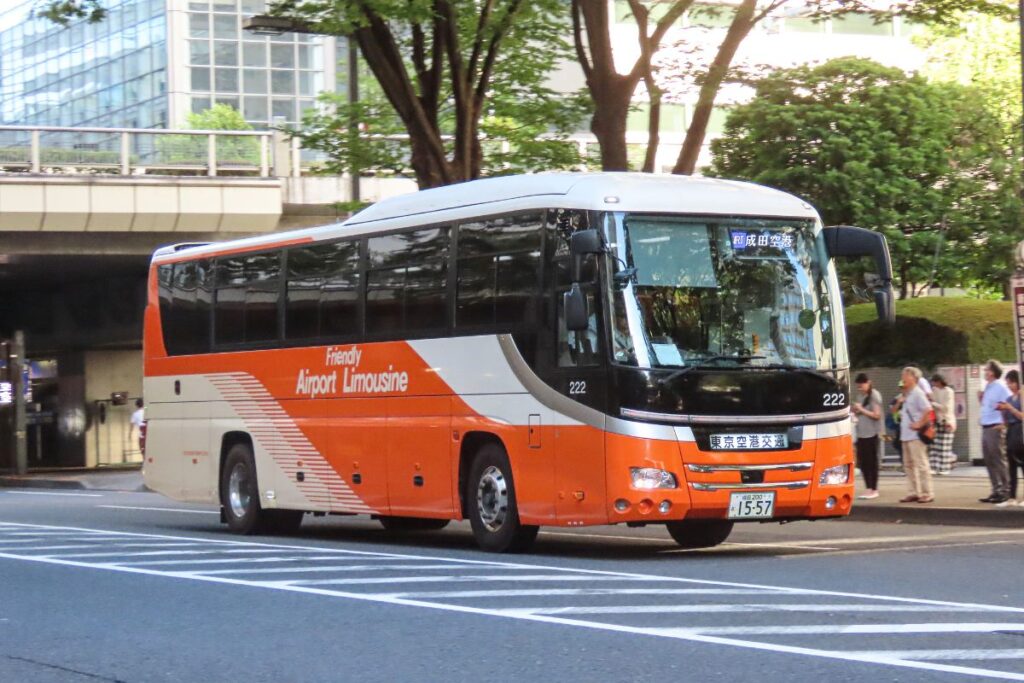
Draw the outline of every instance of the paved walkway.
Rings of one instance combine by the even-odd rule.
[[[1024,527],[1024,508],[1016,505],[999,508],[977,500],[990,494],[990,484],[986,468],[974,466],[960,466],[949,475],[932,477],[935,501],[929,504],[906,503],[902,504],[897,501],[908,494],[906,480],[901,471],[883,470],[879,483],[880,498],[873,500],[856,500],[852,517],[864,521],[883,521],[912,523],[951,524],[1009,527]],[[857,472],[858,493],[863,490],[863,480]],[[1019,486],[1017,494],[1021,498],[1024,494]]]
[[[0,487],[13,487],[128,491],[134,492],[147,490],[144,485],[140,466],[97,469],[59,470],[31,473],[25,476],[7,475],[0,475]]]

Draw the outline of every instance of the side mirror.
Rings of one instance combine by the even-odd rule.
[[[589,323],[589,314],[587,308],[587,301],[578,283],[573,283],[570,289],[563,294],[563,307],[567,330],[577,332],[587,330]]]
[[[874,260],[879,279],[874,294],[878,318],[888,324],[893,324],[895,320],[894,298],[892,287],[892,269],[890,256],[886,240],[882,234],[862,228],[850,226],[829,226],[823,230],[827,252],[831,258],[843,257],[856,258],[867,256]]]
[[[602,253],[604,247],[600,233],[595,228],[574,232],[570,238],[569,248],[571,257],[572,277],[572,282],[579,282],[582,270],[582,260],[586,255]]]

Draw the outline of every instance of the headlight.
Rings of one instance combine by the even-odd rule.
[[[819,481],[819,485],[840,485],[848,483],[850,478],[850,465],[842,465],[825,469],[821,475]]]
[[[677,482],[675,476],[671,473],[660,469],[652,468],[630,468],[633,487],[640,489],[672,489],[677,488]]]

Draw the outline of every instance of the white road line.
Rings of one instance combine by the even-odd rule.
[[[901,668],[943,672],[1005,680],[1024,681],[1024,674],[1018,673],[897,658],[883,652],[855,653],[738,639],[679,630],[649,628],[533,614],[504,615],[499,610],[463,605],[432,602],[373,594],[346,592],[284,582],[260,582],[227,577],[176,573],[138,567],[126,567],[47,557],[24,556],[0,552],[0,558],[138,574],[250,587],[452,612],[505,618],[538,623],[570,626],[616,633],[643,635],[762,651],[860,663],[872,663]],[[672,577],[646,576],[632,573],[537,566],[533,565],[535,569],[570,574],[581,574],[590,577],[609,576],[641,578],[669,583],[686,583],[737,588],[756,588],[768,590],[794,590],[784,587]],[[841,596],[903,603],[974,607],[981,611],[999,611],[1024,612],[1022,608],[910,598],[806,589],[803,594]],[[393,554],[344,551],[368,555],[395,556]],[[405,556],[417,559],[446,560],[421,556]],[[177,540],[203,540],[177,536]],[[124,534],[147,537],[161,537],[156,535]],[[462,559],[460,563],[483,564]],[[488,564],[498,566],[502,564],[493,562]],[[519,563],[513,566],[531,566]],[[277,549],[282,546],[266,545]],[[299,550],[297,546],[284,546]]]
[[[193,542],[169,543],[159,543],[149,542],[147,543],[124,543],[102,544],[98,543],[44,546],[32,546],[30,547],[20,546],[16,548],[19,552],[24,551],[34,552],[41,551],[63,550],[72,549],[98,549],[114,547],[119,548],[139,547],[144,548],[165,548],[180,547],[201,546],[201,543]],[[59,555],[59,557],[66,557],[69,555]]]
[[[284,574],[310,572],[355,572],[379,570],[425,570],[480,569],[473,565],[459,565],[441,564],[437,565],[423,564],[365,564],[363,565],[349,565],[302,567],[246,568],[211,570],[201,570],[193,573],[199,573],[206,575],[252,574],[256,575],[269,574]]]
[[[651,543],[673,547],[677,544],[671,539],[659,539],[640,536],[632,536],[590,533],[561,532],[557,531],[541,531],[540,536],[554,536],[611,540],[619,540],[644,543]],[[837,548],[829,548],[817,547],[795,544],[726,542],[722,545],[745,547],[795,549],[811,552],[829,550],[837,550]]]
[[[54,496],[81,497],[104,497],[103,494],[93,493],[74,493],[45,491],[18,491],[8,490],[3,492],[5,493],[19,495],[31,495]]]
[[[307,586],[318,585],[354,585],[377,584],[410,583],[451,583],[474,582],[527,582],[566,581],[662,581],[660,577],[643,578],[631,577],[601,576],[577,576],[562,574],[535,574],[531,575],[509,575],[505,576],[485,575],[420,576],[374,577],[346,578],[288,582]]]
[[[236,564],[284,562],[341,562],[345,561],[360,562],[366,561],[367,557],[350,557],[330,555],[322,555],[314,557],[293,556],[285,557],[269,557],[247,558],[238,557],[215,559],[197,559],[161,560],[118,562],[119,566],[154,566],[177,565],[201,565],[230,563]],[[386,561],[391,558],[379,558]]]
[[[48,558],[57,559],[103,557],[125,557],[171,555],[206,555],[220,553],[262,553],[277,552],[276,550],[268,549],[219,549],[215,550],[187,550],[144,552],[112,552],[90,553],[58,554],[39,556]]]
[[[927,605],[877,605],[855,604],[782,604],[760,603],[758,604],[698,604],[676,605],[645,605],[538,607],[511,608],[505,612],[521,612],[533,614],[635,614],[705,613],[792,612],[882,613],[925,612],[975,612],[974,608],[939,607]],[[697,631],[705,632],[702,628]]]
[[[747,626],[695,627],[671,627],[662,629],[669,635],[677,633],[712,635],[800,635],[897,634],[974,633],[1017,632],[1024,631],[1024,623],[983,623],[965,622],[960,623],[888,624],[846,624]]]
[[[157,507],[134,506],[114,505],[97,505],[96,507],[101,508],[131,510],[169,512],[178,513],[204,514],[211,515],[219,515],[219,512],[214,510],[203,510]]]
[[[0,522],[0,527],[34,528],[83,532],[96,532],[126,537],[147,538],[208,542],[212,545],[242,547],[234,552],[259,552],[245,548],[262,548],[303,552],[334,553],[355,556],[417,560],[427,560],[460,564],[474,564],[483,567],[511,567],[594,576],[613,576],[660,580],[670,583],[752,589],[777,592],[790,592],[795,594],[850,598],[900,603],[973,607],[981,611],[1024,613],[1024,607],[1020,607],[882,595],[876,594],[788,587],[739,582],[733,582],[580,568],[442,557],[388,552],[380,552],[268,543],[259,543],[222,539],[212,539],[131,532],[108,531],[74,527],[60,527],[8,522]]]
[[[662,588],[558,588],[536,589],[486,590],[406,592],[400,593],[379,593],[375,595],[390,598],[445,599],[509,597],[583,596],[640,595],[751,595],[769,596],[780,594],[786,595],[801,594],[800,590],[788,590],[783,593],[759,589],[676,588]]]
[[[988,660],[1011,659],[1024,659],[1024,649],[962,649],[958,650],[917,650],[883,651],[886,655],[901,659],[916,660]],[[867,651],[873,654],[878,651]],[[858,654],[858,652],[851,652],[851,654]]]

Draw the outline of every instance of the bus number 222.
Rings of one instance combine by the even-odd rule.
[[[587,393],[587,388],[586,381],[569,381],[569,395],[583,395]]]

